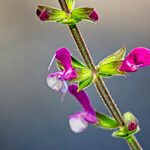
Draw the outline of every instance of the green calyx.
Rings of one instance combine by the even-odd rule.
[[[123,116],[126,126],[120,128],[120,129],[116,131],[112,134],[114,137],[121,138],[128,138],[133,135],[140,131],[140,129],[138,125],[138,122],[134,115],[130,112],[128,112],[123,115]]]
[[[133,135],[139,132],[140,130],[140,128],[138,127],[134,130],[133,131],[127,130],[129,129],[125,126],[123,127],[118,130],[114,132],[113,132],[112,136],[115,137],[120,138],[124,138],[124,139],[128,138]]]
[[[79,86],[78,87],[78,91],[82,90],[86,88],[92,84],[94,80],[94,75],[91,70],[87,68],[85,64],[80,61],[76,58],[72,56],[71,55],[72,63],[72,67],[77,71],[78,77],[70,81],[73,82],[78,82]],[[56,62],[57,64],[57,66],[59,70],[64,70],[64,68],[62,64],[58,61]]]
[[[119,70],[119,68],[124,58],[126,50],[125,48],[122,48],[118,50],[114,53],[103,60],[101,61],[97,67],[97,74],[102,77],[118,76],[122,75],[126,75],[126,73],[122,71]]]
[[[97,112],[96,113],[96,114],[98,121],[96,125],[98,127],[105,128],[103,129],[112,130],[118,128],[119,128],[119,126],[116,120],[115,119],[108,116],[104,114]]]
[[[74,9],[75,5],[75,0],[66,0],[66,4],[67,4],[69,10],[72,11]]]
[[[45,11],[47,16],[46,19],[42,20],[45,21],[51,21],[60,22],[65,19],[67,18],[67,13],[66,12],[55,8],[44,6],[39,5],[38,7],[38,11],[42,13],[38,15],[41,16],[39,15],[43,15],[42,12]]]

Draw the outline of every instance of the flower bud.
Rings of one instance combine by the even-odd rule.
[[[93,11],[89,16],[91,20],[95,22],[99,20],[99,17],[96,11],[94,9]]]
[[[47,10],[43,9],[42,8],[41,10],[39,6],[38,9],[36,11],[37,16],[41,19],[39,20],[46,21],[50,16]]]
[[[138,122],[135,120],[134,122],[130,122],[128,125],[128,130],[130,131],[134,131],[138,126]]]

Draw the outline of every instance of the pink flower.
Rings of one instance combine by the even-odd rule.
[[[45,21],[48,20],[48,19],[51,15],[48,11],[40,6],[38,6],[38,9],[36,11],[37,16],[39,17],[41,21]]]
[[[119,69],[120,71],[131,72],[136,72],[138,68],[144,67],[146,66],[150,66],[150,49],[142,47],[137,47],[139,48],[135,48],[132,50],[131,51],[126,57],[122,63]]]
[[[65,93],[69,90],[68,89],[67,81],[69,81],[77,77],[77,74],[75,70],[72,66],[71,61],[71,56],[69,50],[66,48],[61,48],[57,50],[50,64],[49,69],[52,64],[53,60],[56,59],[63,65],[64,69],[64,70],[53,73],[48,75],[47,79],[47,83],[49,87],[57,91],[62,91],[60,92]]]
[[[88,126],[88,124],[95,124],[97,121],[96,113],[93,108],[91,104],[88,96],[85,91],[82,90],[78,92],[78,86],[74,84],[69,86],[69,91],[78,101],[82,106],[83,107],[83,111],[77,112],[74,114],[70,116],[69,117],[69,122],[71,130],[75,132],[75,133],[79,133],[85,130]]]
[[[90,19],[95,22],[99,20],[99,17],[96,11],[94,9],[93,11],[89,16]]]

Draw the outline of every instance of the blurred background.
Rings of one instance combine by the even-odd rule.
[[[60,100],[61,95],[48,88],[46,82],[46,78],[49,72],[47,70],[49,63],[56,49],[60,47],[68,47],[75,56],[81,58],[71,37],[67,27],[56,23],[44,23],[40,22],[35,14],[36,8],[38,4],[48,5],[50,6],[59,7],[58,0],[44,0],[0,0],[0,150],[89,150],[107,150],[111,149],[122,150],[127,150],[128,147],[124,140],[116,139],[111,137],[111,132],[100,129],[96,129],[91,126],[84,132],[80,134],[74,134],[70,129],[68,123],[68,115],[80,110],[81,108],[74,98],[66,94],[64,101]],[[100,0],[96,1],[90,0],[76,0],[78,6],[86,6],[95,7],[100,14],[100,22],[95,24],[86,21],[79,24],[80,29],[90,50],[90,52],[96,65],[101,60],[122,46],[126,46],[128,51],[135,47],[142,46],[150,48],[150,17],[149,10],[150,0],[128,0],[124,1],[116,0]],[[140,122],[141,132],[136,135],[145,150],[150,150],[150,140],[149,136],[150,130],[150,123],[149,119],[150,109],[150,68],[147,67],[139,70],[139,71],[126,77],[116,77],[105,80],[108,87],[120,110],[124,113],[127,111],[133,112]],[[94,86],[90,86],[87,90],[91,98],[93,106],[100,111],[108,114],[108,112],[96,93]],[[55,64],[50,72],[56,70]]]

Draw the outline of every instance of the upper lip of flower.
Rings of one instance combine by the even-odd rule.
[[[139,47],[135,48],[132,50],[131,51],[126,57],[122,63],[119,69],[119,70],[127,72],[133,72],[137,71],[138,68],[148,66],[150,65],[150,49],[143,47]]]

